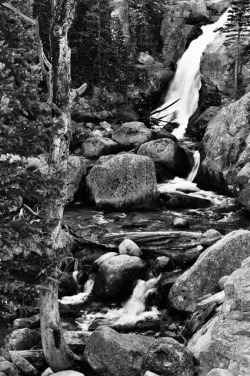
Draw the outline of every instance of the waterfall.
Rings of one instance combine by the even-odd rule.
[[[199,95],[199,91],[201,87],[200,70],[200,60],[203,52],[208,44],[215,38],[217,34],[216,30],[223,26],[227,19],[228,11],[222,15],[218,21],[213,24],[207,25],[202,27],[202,35],[192,41],[190,45],[178,62],[176,72],[167,94],[163,105],[158,108],[158,110],[164,109],[151,117],[153,117],[160,120],[160,125],[164,125],[167,122],[174,122],[179,124],[179,127],[172,132],[179,139],[183,137],[185,133],[189,118],[194,113],[198,106]],[[171,106],[166,109],[167,106]]]
[[[186,179],[186,181],[190,182],[194,182],[193,181],[197,174],[199,166],[200,166],[200,155],[199,151],[194,151],[193,153],[194,163],[193,167],[191,171]]]
[[[157,276],[159,277],[149,279],[146,281],[142,280],[138,280],[133,292],[131,296],[125,303],[122,308],[118,309],[110,309],[107,313],[87,314],[82,316],[78,323],[82,330],[88,330],[89,325],[96,319],[100,325],[107,325],[114,326],[134,324],[145,320],[148,318],[152,319],[156,319],[160,313],[156,307],[151,307],[151,310],[146,311],[146,302],[149,295],[156,293],[158,283],[162,275]]]

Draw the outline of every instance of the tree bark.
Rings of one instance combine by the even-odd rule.
[[[81,358],[79,357],[70,350],[64,338],[60,322],[60,318],[58,304],[58,282],[52,279],[48,279],[48,283],[41,289],[40,296],[41,327],[42,343],[45,359],[53,371],[54,372],[58,372],[63,370],[74,369],[78,368],[82,362]]]

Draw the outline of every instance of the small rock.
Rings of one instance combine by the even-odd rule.
[[[0,362],[0,372],[2,372],[8,376],[20,376],[20,372],[18,368],[16,367],[10,362],[6,360],[7,361]]]
[[[91,158],[96,158],[102,156],[100,155],[105,155],[115,153],[117,152],[119,148],[118,144],[114,141],[108,138],[102,137],[97,135],[87,139],[83,144],[83,151],[85,156]]]
[[[49,376],[53,374],[53,372],[50,367],[46,369],[41,375],[42,376]]]
[[[124,239],[124,241],[120,244],[118,250],[119,248],[119,253],[120,255],[125,254],[132,256],[135,256],[140,257],[143,255],[142,252],[137,244],[130,239]]]
[[[204,238],[210,239],[221,236],[221,233],[218,231],[214,229],[210,229],[206,231],[202,236]]]
[[[147,371],[144,376],[160,376],[158,374],[148,371]]]
[[[146,52],[142,52],[140,53],[139,54],[138,59],[137,59],[139,63],[147,65],[151,65],[154,64],[154,58],[151,56]]]
[[[29,362],[20,355],[15,351],[10,351],[9,353],[12,361],[16,367],[26,375],[31,376],[38,376],[39,374],[38,370]]]
[[[218,284],[221,290],[225,289],[224,288],[224,286],[229,276],[223,276],[223,278],[222,276],[218,282]]]
[[[188,228],[190,224],[189,223],[186,219],[182,218],[175,218],[172,223],[173,226],[179,228]]]
[[[155,263],[155,268],[163,271],[167,266],[168,268],[170,261],[171,263],[171,259],[169,257],[165,256],[160,256],[156,258]]]

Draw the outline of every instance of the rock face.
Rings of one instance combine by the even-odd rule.
[[[96,205],[100,207],[110,207],[122,209],[149,208],[156,205],[157,191],[157,186],[155,169],[153,161],[149,158],[132,154],[121,154],[105,159],[102,164],[95,165],[87,178],[88,185]]]
[[[184,148],[180,147],[177,143],[172,140],[168,138],[161,138],[163,139],[154,140],[146,143],[141,146],[140,147],[137,154],[147,156],[154,160],[154,162],[159,164],[165,167],[168,171],[168,172],[174,176],[187,177],[191,170],[192,170],[194,161],[192,152]]]
[[[151,371],[161,375],[176,376],[193,376],[195,370],[194,366],[192,353],[188,350],[182,345],[174,339],[169,337],[160,338],[153,343],[149,348],[143,358],[142,368],[141,372],[141,376],[144,376],[145,371]]]
[[[101,156],[101,155],[105,155],[114,153],[118,151],[119,147],[117,143],[108,138],[99,136],[92,136],[94,137],[89,137],[83,144],[83,151],[85,156],[89,158],[97,158]]]
[[[67,202],[69,202],[73,201],[75,195],[80,187],[83,177],[86,177],[88,170],[92,165],[92,163],[87,159],[83,157],[77,156],[71,156],[69,157],[68,166],[68,175],[67,179],[68,181]]]
[[[145,123],[137,122],[129,122],[123,124],[114,132],[112,137],[114,141],[115,141],[124,149],[128,150],[137,147],[146,142],[147,142],[152,139],[152,134],[151,130],[147,128],[144,124]]]
[[[142,362],[142,358],[148,348],[155,340],[154,338],[150,337],[132,334],[119,334],[114,330],[108,327],[102,326],[97,329],[90,337],[87,343],[85,351],[85,356],[92,369],[97,373],[103,376],[139,376]]]
[[[250,255],[250,232],[245,230],[238,230],[230,233],[203,252],[199,257],[195,264],[178,279],[172,287],[168,298],[171,305],[178,310],[188,312],[192,312],[195,310],[198,299],[203,296],[209,293],[214,294],[219,290],[218,286],[218,282],[222,276],[230,274],[238,267],[239,267],[242,260]]]
[[[210,184],[213,188],[223,188],[235,192],[242,187],[242,180],[241,171],[249,161],[250,151],[250,146],[249,109],[250,92],[240,99],[227,107],[221,109],[217,115],[212,119],[207,128],[203,141],[203,150],[205,157],[201,166],[201,171],[202,175]]]
[[[207,328],[205,327],[200,330],[200,342],[197,341],[198,333],[196,333],[192,340],[188,343],[188,348],[192,351],[200,366],[199,376],[207,376],[209,371],[211,375],[220,375],[245,376],[250,374],[249,347],[249,323],[248,319],[249,315],[250,297],[249,292],[250,274],[249,258],[242,262],[241,268],[234,271],[225,283],[225,291],[226,299],[218,315],[209,323]],[[218,370],[213,370],[216,368],[223,369],[224,373],[218,373]],[[207,346],[202,346],[205,342]],[[209,332],[209,336],[205,334]]]
[[[120,255],[111,257],[106,260],[99,266],[99,270],[96,276],[93,292],[99,297],[105,299],[123,299],[131,291],[131,287],[133,283],[136,279],[140,278],[144,275],[145,271],[145,262],[140,259],[139,257],[126,255]]]

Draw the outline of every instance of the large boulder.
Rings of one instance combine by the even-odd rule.
[[[216,317],[202,328],[194,336],[188,343],[188,347],[196,359],[199,365],[199,375],[203,376],[211,375],[215,376],[220,375],[245,376],[250,374],[249,345],[249,315],[250,299],[249,295],[250,273],[250,263],[248,258],[242,262],[241,268],[235,270],[227,280],[225,284],[225,301]],[[224,373],[218,371],[217,368],[223,369]]]
[[[231,274],[236,269],[240,266],[242,260],[250,255],[250,231],[244,230],[238,230],[230,233],[203,252],[199,257],[195,264],[178,279],[172,287],[168,298],[171,306],[180,311],[191,312],[195,311],[197,302],[199,298],[209,293],[213,294],[219,291],[218,282],[222,276]]]
[[[237,202],[247,216],[250,216],[250,184],[247,184],[239,193],[237,198]]]
[[[91,158],[97,158],[103,155],[111,154],[117,152],[119,148],[118,144],[112,140],[108,138],[96,135],[96,136],[89,137],[83,144],[83,152],[86,157]]]
[[[98,374],[102,376],[139,376],[142,363],[142,358],[148,348],[155,340],[154,338],[146,336],[131,334],[119,334],[114,330],[108,327],[102,326],[97,329],[90,337],[87,343],[84,354],[92,369]]]
[[[139,257],[126,255],[121,255],[110,257],[100,264],[96,277],[93,292],[99,297],[103,299],[123,299],[127,294],[131,292],[132,285],[135,280],[142,277],[145,273],[145,269],[146,265]]]
[[[195,374],[195,370],[192,353],[188,350],[181,344],[172,338],[168,337],[160,338],[153,343],[148,349],[146,353],[143,358],[142,368],[141,372],[141,376],[148,370],[164,376],[192,376]]]
[[[236,102],[232,103],[227,107],[223,107],[215,117],[210,121],[203,139],[203,153],[205,156],[201,166],[201,171],[203,179],[208,181],[209,185],[215,188],[223,188],[234,193],[239,190],[245,182],[241,178],[241,171],[249,161],[250,149],[249,107],[250,92]]]
[[[153,161],[147,157],[130,154],[121,154],[119,155],[104,159],[102,163],[96,164],[91,171],[87,179],[88,184],[95,203],[100,207],[111,207],[121,209],[149,208],[156,206],[157,192],[157,186],[155,169]]]
[[[114,141],[115,141],[124,149],[132,149],[139,146],[144,143],[152,139],[152,134],[151,130],[146,127],[143,122],[130,122],[122,124],[115,132],[114,132],[112,137]]]
[[[150,157],[157,164],[164,166],[168,171],[172,176],[187,177],[191,171],[193,167],[194,163],[193,153],[189,150],[185,148],[181,147],[174,141],[168,138],[161,138],[163,139],[154,140],[146,143],[141,146],[138,151],[138,154]]]

